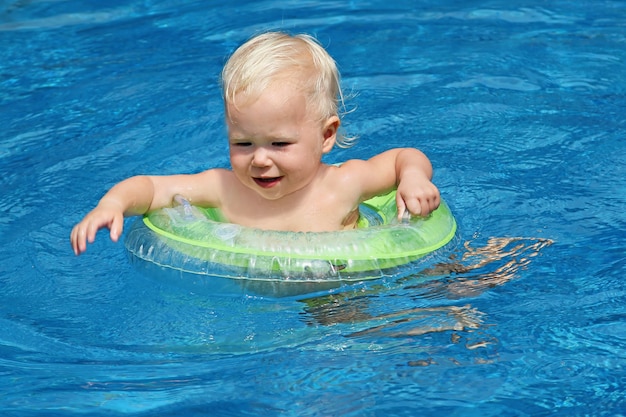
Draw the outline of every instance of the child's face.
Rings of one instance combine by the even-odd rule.
[[[226,108],[231,163],[233,171],[239,180],[245,185],[267,199],[276,200],[302,189],[312,182],[320,166],[322,154],[330,151],[334,143],[339,122],[338,118],[334,116],[322,122],[316,115],[307,114],[306,98],[290,81],[282,80],[273,83],[262,93],[258,100],[247,103],[237,108],[228,102]]]

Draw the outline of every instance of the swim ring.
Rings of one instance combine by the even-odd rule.
[[[136,222],[127,234],[125,245],[132,256],[159,266],[195,274],[250,280],[303,282],[353,281],[377,278],[388,275],[390,270],[412,262],[448,243],[455,236],[456,222],[447,204],[443,200],[438,209],[425,218],[417,217],[401,222],[396,219],[395,191],[365,201],[360,206],[360,219],[357,229],[333,232],[289,232],[260,230],[225,222],[219,210],[193,206],[182,200],[180,205],[151,212]]]

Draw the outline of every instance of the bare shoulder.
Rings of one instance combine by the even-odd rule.
[[[351,159],[342,164],[340,167],[345,169],[352,175],[365,175],[371,172],[372,168],[378,171],[386,169],[391,170],[394,168],[396,157],[400,150],[398,149],[392,149],[375,155],[368,159]]]
[[[196,204],[205,206],[218,207],[222,204],[224,197],[228,190],[232,188],[235,178],[231,170],[219,169],[211,169],[194,174],[184,175],[180,180],[181,188],[180,193]]]
[[[324,175],[324,184],[325,190],[323,195],[329,196],[334,195],[337,199],[356,202],[358,204],[363,193],[363,185],[365,181],[365,174],[367,171],[367,165],[364,161],[355,159],[347,161],[339,165],[330,165],[326,167],[326,171]]]
[[[332,175],[333,179],[344,179],[350,180],[360,176],[367,172],[368,168],[372,165],[367,160],[357,159],[351,159],[340,164],[328,166]]]
[[[328,165],[326,168],[326,175],[325,173],[326,182],[334,187],[347,187],[354,186],[354,181],[358,179],[366,169],[366,165],[363,160],[353,159],[355,160],[349,160],[340,164],[334,165]]]
[[[196,176],[198,180],[207,181],[228,181],[235,177],[231,170],[220,168],[213,168],[193,175]]]
[[[396,176],[394,164],[394,160],[390,154],[380,154],[366,160],[356,159],[349,160],[337,167],[334,181],[357,192],[360,196],[361,201],[386,192],[393,188],[396,184]]]

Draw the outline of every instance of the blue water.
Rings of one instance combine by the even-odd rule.
[[[218,2],[41,0],[0,2],[0,314],[0,413],[4,416],[205,416],[617,416],[626,414],[626,161],[626,1],[361,1],[357,2],[245,1]],[[74,257],[69,244],[69,231],[111,185],[132,174],[193,172],[228,163],[218,76],[227,55],[249,36],[269,28],[315,34],[338,61],[350,99],[344,129],[361,137],[355,148],[334,150],[327,162],[367,157],[394,146],[417,146],[429,155],[436,169],[435,180],[460,223],[457,239],[406,275],[290,297],[252,294],[213,294],[174,280],[157,279],[134,268],[121,243],[112,244],[102,232],[84,256]]]

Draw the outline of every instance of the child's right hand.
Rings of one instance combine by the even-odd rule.
[[[79,255],[85,251],[87,246],[87,242],[92,243],[94,242],[97,231],[102,228],[107,227],[110,231],[110,237],[112,241],[117,242],[122,233],[124,214],[120,207],[115,204],[108,204],[102,202],[84,217],[82,221],[75,225],[71,232],[70,237],[71,244],[75,254]]]

